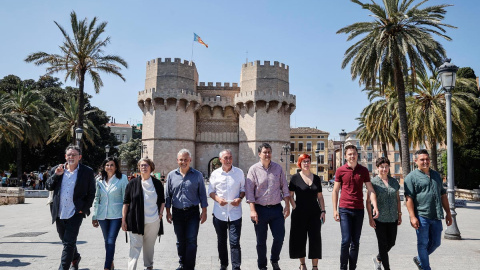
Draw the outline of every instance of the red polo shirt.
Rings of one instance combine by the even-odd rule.
[[[337,169],[335,176],[335,182],[339,182],[341,185],[341,191],[339,207],[343,208],[358,209],[364,209],[363,196],[363,182],[370,182],[369,172],[367,168],[359,164],[356,165],[355,169],[352,169],[347,163]]]

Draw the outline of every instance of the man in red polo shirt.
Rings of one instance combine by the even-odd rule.
[[[356,269],[359,248],[359,244],[364,216],[363,189],[363,183],[371,193],[370,199],[373,206],[373,219],[378,217],[376,194],[371,183],[368,169],[357,163],[358,159],[358,153],[357,148],[353,145],[347,145],[345,148],[345,156],[347,163],[337,169],[335,176],[335,181],[332,195],[333,209],[333,213],[335,221],[340,222],[342,236],[340,262],[340,269],[345,270],[349,269],[351,270]],[[338,206],[338,198],[340,189],[342,190]]]

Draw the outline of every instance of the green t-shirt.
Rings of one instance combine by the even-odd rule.
[[[415,215],[424,217],[430,219],[434,219],[439,220],[444,218],[441,195],[446,194],[446,190],[443,188],[442,181],[440,174],[430,168],[430,177],[418,169],[416,169],[408,174],[404,182],[404,194],[412,198],[414,203]]]
[[[375,191],[377,199],[377,204],[379,211],[379,216],[377,220],[381,222],[396,222],[398,219],[398,206],[397,193],[400,188],[398,181],[394,178],[388,176],[388,188],[379,176],[375,176],[371,181],[373,187]]]

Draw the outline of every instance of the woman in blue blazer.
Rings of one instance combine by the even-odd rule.
[[[123,201],[125,193],[125,189],[128,183],[127,177],[120,172],[118,161],[110,156],[102,164],[101,178],[96,181],[96,192],[94,202],[93,204],[94,208],[92,219],[92,223],[94,227],[101,227],[105,242],[106,255],[104,267],[105,270],[114,269],[114,264],[113,264],[115,249],[115,244],[122,222],[122,213]]]

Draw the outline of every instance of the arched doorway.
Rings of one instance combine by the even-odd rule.
[[[209,178],[212,172],[216,169],[220,167],[221,167],[221,165],[220,161],[218,157],[215,157],[211,159],[208,164],[208,173],[207,177]]]

